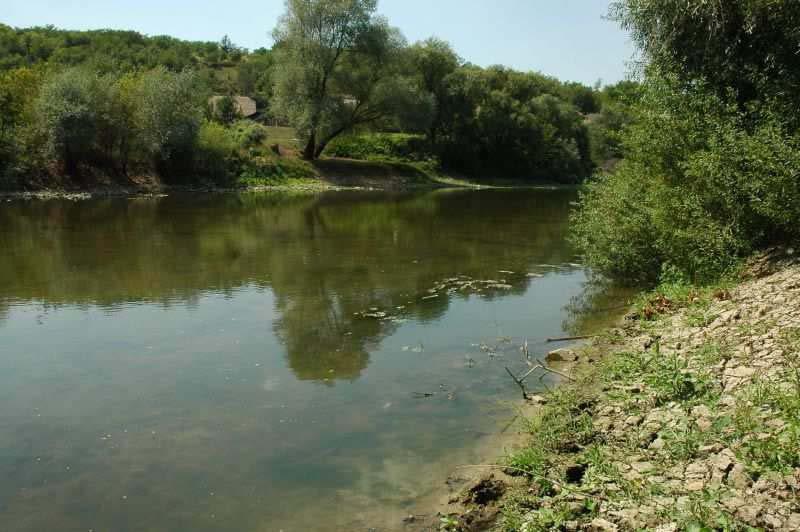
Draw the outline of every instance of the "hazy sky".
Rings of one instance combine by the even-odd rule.
[[[603,20],[610,0],[379,0],[379,12],[389,18],[391,24],[400,28],[411,43],[434,35],[450,42],[458,53],[466,60],[479,65],[503,64],[522,70],[536,70],[566,80],[576,80],[591,84],[600,77],[607,84],[624,78],[633,49],[628,37],[612,21]],[[270,45],[270,31],[285,7],[282,0],[3,0],[0,22],[19,27],[50,24],[67,29],[131,29],[151,35],[164,34],[191,40],[218,40],[226,33],[238,44],[251,49]]]

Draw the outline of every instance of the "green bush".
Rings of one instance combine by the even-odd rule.
[[[234,123],[231,127],[235,135],[237,143],[240,148],[245,150],[258,147],[266,141],[268,136],[268,129],[260,123],[247,120],[242,120]]]
[[[615,278],[634,283],[655,283],[665,264],[694,282],[711,281],[723,274],[742,257],[763,246],[800,236],[800,180],[800,142],[781,118],[772,113],[766,104],[743,111],[699,85],[692,95],[677,89],[669,78],[651,80],[635,124],[625,134],[626,159],[613,175],[595,178],[582,195],[574,221],[574,240],[594,269]]]
[[[89,163],[99,158],[101,147],[106,140],[102,133],[110,130],[112,91],[113,80],[109,77],[101,77],[87,69],[73,68],[60,73],[47,80],[43,86],[36,104],[36,114],[41,132],[46,139],[48,152],[56,160],[62,163],[68,175],[77,175],[81,164]]]
[[[229,184],[235,179],[241,163],[239,155],[237,139],[233,131],[216,122],[206,121],[201,126],[198,133],[197,144],[194,154],[194,166],[196,174],[218,185]]]
[[[141,75],[136,101],[136,121],[139,139],[145,151],[154,162],[162,177],[170,181],[185,179],[191,171],[192,151],[196,143],[202,120],[205,98],[196,75],[191,71],[174,73],[162,68],[157,68]]]
[[[424,138],[420,135],[396,133],[371,133],[345,136],[333,140],[326,149],[325,154],[329,156],[365,160],[400,161],[419,161],[431,158],[431,154],[427,148]]]

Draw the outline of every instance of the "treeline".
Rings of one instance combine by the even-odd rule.
[[[614,119],[590,121],[588,116],[606,111],[605,103],[623,102],[611,90],[604,93],[578,83],[565,83],[537,73],[524,73],[501,67],[481,68],[464,62],[447,43],[434,38],[409,46],[399,31],[376,13],[376,0],[351,0],[343,2],[288,0],[287,10],[275,30],[272,112],[294,124],[304,142],[303,153],[308,160],[320,156],[339,135],[364,129],[424,134],[429,155],[438,158],[445,167],[476,176],[489,177],[508,176],[534,180],[578,182],[589,175],[598,161],[591,158],[613,151],[614,140],[600,129],[619,125],[620,112]],[[592,147],[593,138],[599,145]]]
[[[592,181],[577,213],[575,238],[593,269],[627,282],[703,282],[713,280],[733,268],[742,257],[772,244],[790,242],[800,237],[800,58],[797,35],[800,30],[800,4],[791,0],[760,1],[696,2],[691,9],[682,4],[657,0],[619,0],[612,5],[612,16],[633,34],[646,62],[641,103],[630,110],[636,120],[621,136],[624,159],[615,172]]]
[[[58,185],[92,185],[111,175],[122,179],[151,174],[171,184],[231,184],[247,164],[243,154],[250,148],[260,145],[266,137],[265,127],[257,123],[240,121],[226,126],[215,120],[207,105],[209,93],[194,71],[172,72],[163,67],[141,71],[101,74],[87,67],[72,67],[58,70],[20,68],[0,74],[0,184],[8,188],[28,188]]]
[[[46,64],[60,67],[83,66],[100,73],[123,72],[161,67],[176,73],[191,68],[212,91],[221,94],[246,94],[260,100],[266,106],[272,89],[268,75],[271,65],[271,55],[269,50],[261,48],[251,52],[237,45],[226,35],[220,41],[198,42],[186,41],[167,36],[148,36],[132,31],[108,30],[75,31],[58,29],[52,26],[27,28],[13,28],[0,23],[0,72],[20,68]]]
[[[433,38],[410,46],[400,32],[376,13],[376,0],[288,0],[285,14],[275,28],[273,49],[243,50],[226,37],[219,42],[188,42],[166,37],[149,37],[129,31],[66,31],[50,27],[18,29],[0,25],[0,186],[11,188],[46,186],[56,183],[87,185],[100,175],[123,180],[150,174],[170,183],[234,184],[283,173],[291,158],[270,144],[266,127],[239,120],[232,100],[224,99],[209,107],[211,95],[248,95],[257,101],[260,119],[293,127],[299,140],[298,155],[310,162],[325,154],[359,158],[381,158],[373,149],[376,133],[387,133],[382,143],[405,137],[403,147],[388,147],[388,151],[409,162],[423,161],[478,178],[512,177],[545,182],[579,182],[607,161],[620,157],[619,132],[630,119],[629,100],[637,98],[638,86],[627,82],[604,88],[568,83],[537,73],[525,73],[498,66],[483,68],[464,62],[447,43]],[[311,166],[294,168],[313,174]]]

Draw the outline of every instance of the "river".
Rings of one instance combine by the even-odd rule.
[[[277,531],[392,530],[424,499],[437,491],[452,468],[481,459],[497,433],[510,421],[519,392],[503,368],[524,369],[518,346],[527,338],[532,352],[544,353],[546,337],[589,331],[602,325],[615,298],[586,289],[587,274],[565,240],[573,190],[416,191],[412,193],[335,192],[316,195],[222,194],[74,201],[8,201],[0,205],[0,530],[11,532]]]

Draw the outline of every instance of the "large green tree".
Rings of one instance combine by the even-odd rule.
[[[276,60],[274,96],[272,103],[273,112],[288,119],[305,141],[303,156],[308,159],[318,158],[330,140],[356,126],[377,122],[388,117],[406,102],[411,102],[411,85],[400,80],[397,56],[406,43],[398,31],[388,26],[385,20],[375,15],[376,0],[286,0],[286,11],[274,31]]]
[[[431,96],[433,103],[427,134],[431,145],[435,147],[440,133],[443,127],[444,118],[447,112],[449,87],[448,81],[450,76],[460,67],[462,61],[447,42],[436,38],[430,38],[411,47],[408,52],[412,66],[418,78],[422,90]]]

